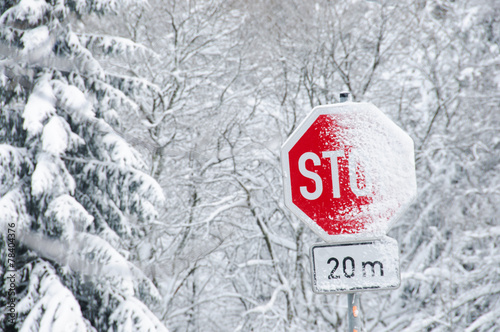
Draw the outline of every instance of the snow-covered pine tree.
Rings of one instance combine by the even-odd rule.
[[[116,11],[120,1],[108,0],[49,1],[41,0],[1,0],[0,5],[0,303],[0,330],[39,331],[167,331],[146,305],[153,306],[159,295],[154,285],[132,262],[135,257],[135,248],[146,233],[148,225],[156,220],[156,207],[163,199],[162,190],[153,179],[141,171],[144,166],[139,155],[117,132],[120,111],[126,115],[137,110],[136,97],[140,91],[152,92],[154,87],[141,80],[110,73],[97,60],[95,53],[111,55],[132,55],[145,51],[142,47],[122,38],[77,33],[74,25],[90,14],[107,15]],[[17,317],[14,323],[10,318],[7,303],[16,302]],[[14,293],[9,282],[14,279],[17,286]]]

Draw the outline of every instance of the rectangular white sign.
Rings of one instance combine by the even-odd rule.
[[[312,281],[313,291],[317,293],[343,293],[376,290],[385,290],[398,288],[400,284],[399,257],[399,251],[397,241],[388,237],[380,239],[349,243],[329,244],[316,244],[311,247]]]

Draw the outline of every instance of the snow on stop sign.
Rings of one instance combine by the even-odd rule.
[[[405,211],[416,195],[416,184],[413,143],[412,139],[372,104],[368,103],[347,103],[316,107],[312,111],[282,146],[282,161],[284,180],[285,203],[288,208],[305,222],[322,238],[327,242],[378,237],[385,235],[392,223]]]

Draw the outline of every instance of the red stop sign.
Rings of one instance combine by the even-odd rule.
[[[362,237],[377,237],[385,234],[391,225],[408,206],[416,195],[416,184],[413,147],[413,140],[372,104],[364,103],[344,103],[315,108],[282,146],[282,158],[284,178],[285,204],[320,236],[326,241],[338,241]]]

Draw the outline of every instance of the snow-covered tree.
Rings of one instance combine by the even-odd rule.
[[[403,281],[400,289],[393,294],[376,319],[369,326],[372,330],[391,331],[492,331],[498,329],[500,322],[498,317],[499,293],[498,255],[499,225],[498,221],[499,183],[498,170],[499,86],[499,40],[498,3],[493,1],[463,2],[433,1],[423,5],[409,6],[408,24],[416,33],[409,36],[407,46],[412,50],[411,55],[400,66],[401,70],[395,75],[401,86],[400,101],[391,107],[415,138],[419,197],[413,208],[393,232],[401,243]],[[408,313],[414,319],[408,320]]]
[[[14,323],[7,319],[9,311],[0,311],[0,326],[2,330],[37,331],[167,331],[148,307],[153,308],[160,298],[154,283],[133,263],[143,253],[140,244],[149,229],[149,225],[157,220],[157,208],[163,199],[163,193],[156,181],[144,172],[146,166],[138,153],[120,135],[120,118],[139,112],[138,96],[149,94],[157,88],[140,79],[109,71],[99,60],[113,57],[118,61],[147,52],[144,47],[122,38],[83,32],[82,18],[110,15],[116,12],[120,4],[116,1],[68,1],[21,0],[0,2],[0,207],[1,307],[14,298],[18,317]],[[5,277],[10,269],[14,271],[16,294],[8,293],[10,284]],[[10,228],[15,232],[15,238],[8,236]]]
[[[147,268],[157,281],[165,299],[162,316],[173,329],[190,330],[230,330],[240,314],[239,300],[234,298],[235,291],[226,283],[224,265],[228,258],[221,258],[220,248],[227,248],[227,240],[232,231],[225,223],[235,211],[245,206],[243,197],[236,192],[232,180],[231,144],[239,129],[235,122],[243,120],[249,107],[237,110],[242,97],[249,94],[248,89],[234,86],[248,68],[242,62],[242,54],[247,47],[239,38],[244,12],[234,8],[231,1],[202,0],[198,1],[151,1],[150,6],[130,19],[126,28],[132,38],[156,50],[161,56],[149,68],[142,68],[149,78],[161,87],[161,92],[143,114],[145,121],[136,127],[137,135],[145,145],[138,145],[151,155],[151,173],[171,195],[167,197],[165,210],[161,216],[163,223],[156,226],[154,233],[161,244],[155,247],[155,260]],[[237,301],[236,310],[232,311],[230,319],[217,319],[221,307],[230,307]],[[137,129],[141,127],[147,130],[141,134]]]

